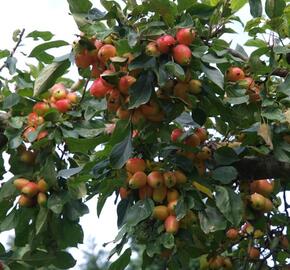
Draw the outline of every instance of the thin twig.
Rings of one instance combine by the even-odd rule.
[[[24,28],[23,28],[19,35],[18,41],[17,42],[15,46],[10,53],[10,55],[6,58],[10,58],[14,56],[12,55],[14,55],[22,40],[25,30]],[[3,69],[3,68],[7,67],[7,59],[2,66],[0,68],[0,73]]]
[[[82,91],[82,96],[79,102],[79,104],[81,104],[85,96],[86,90],[89,82],[91,78],[89,77],[86,82],[84,86],[83,93]]]

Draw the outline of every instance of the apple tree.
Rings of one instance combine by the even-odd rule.
[[[55,57],[47,50],[68,45],[67,41],[55,40],[50,32],[34,31],[27,34],[24,30],[14,32],[15,48],[1,50],[0,83],[0,170],[2,175],[8,172],[13,178],[2,180],[0,195],[0,232],[15,230],[15,247],[8,251],[0,244],[1,269],[47,269],[52,266],[61,269],[73,268],[76,262],[67,250],[83,242],[83,230],[79,223],[81,217],[89,212],[85,202],[97,197],[96,214],[100,215],[108,197],[115,196],[119,231],[109,258],[114,257],[109,269],[125,269],[130,262],[133,246],[141,246],[142,269],[289,269],[290,241],[289,199],[286,194],[290,189],[290,117],[289,34],[290,6],[287,0],[199,0],[101,1],[103,8],[98,10],[89,0],[68,0],[68,8],[80,31],[74,43],[63,57]],[[18,68],[16,54],[25,38],[39,41],[24,61],[35,60],[24,69]],[[226,33],[235,34],[235,24],[242,24],[249,37],[245,44],[237,45],[235,49],[223,38]],[[252,19],[245,22],[236,14],[244,5],[248,5]],[[78,70],[79,78],[71,78],[67,73],[73,69]],[[249,55],[243,46],[250,46],[253,50]],[[4,155],[9,165],[4,167]]]

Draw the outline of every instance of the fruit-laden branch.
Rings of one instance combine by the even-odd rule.
[[[265,157],[246,157],[235,163],[232,165],[238,170],[238,176],[240,180],[248,180],[261,179],[278,178],[282,178],[289,177],[290,173],[290,163],[283,162],[277,161],[274,156],[267,156]]]

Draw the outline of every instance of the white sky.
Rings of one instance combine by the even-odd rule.
[[[79,33],[72,17],[68,15],[68,6],[66,0],[14,0],[2,1],[0,11],[0,38],[0,49],[10,49],[14,47],[14,43],[12,40],[12,34],[15,29],[20,29],[25,28],[27,34],[34,30],[43,31],[50,31],[55,35],[54,40],[62,39],[71,43],[76,39],[74,35]],[[84,216],[81,221],[85,235],[85,243],[88,238],[94,237],[99,246],[106,242],[112,241],[117,234],[115,205],[114,207],[112,198],[106,204],[100,219],[96,217],[96,200],[91,200],[88,204],[91,210],[90,214]],[[238,36],[234,35],[227,35],[227,41],[234,39],[232,46],[234,48],[237,42],[243,44],[247,37],[243,32],[243,28],[237,23],[235,27],[237,32],[243,33]],[[243,20],[248,20],[250,16],[248,9],[243,9],[240,15]],[[72,253],[79,262],[82,262],[80,258],[81,254],[77,249],[73,249]],[[25,52],[29,53],[33,47],[29,47],[29,42],[25,42]],[[0,242],[5,241],[7,234],[0,234]],[[69,52],[71,48],[65,47],[64,54]],[[76,70],[71,74],[75,74],[74,80],[78,80]],[[96,7],[99,2],[92,1]],[[85,248],[81,244],[80,249]]]

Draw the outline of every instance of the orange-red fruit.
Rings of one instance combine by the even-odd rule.
[[[158,205],[160,206],[155,206],[153,210],[153,216],[155,219],[162,220],[162,221],[166,219],[169,215],[169,213],[168,208],[164,205]]]
[[[23,207],[29,207],[33,206],[34,202],[35,201],[31,198],[24,195],[20,195],[18,202],[19,205]]]
[[[123,200],[127,198],[129,194],[129,191],[124,187],[120,187],[119,192],[120,198]]]
[[[133,125],[137,125],[144,122],[145,118],[140,109],[138,108],[139,109],[135,109],[131,116],[131,121]]]
[[[35,159],[36,157],[36,153],[31,151],[25,150],[24,151],[20,153],[20,159],[21,161],[26,163],[29,164],[34,164]]]
[[[104,85],[104,82],[102,78],[97,78],[93,83],[90,88],[90,94],[95,97],[98,98],[104,98],[107,93],[111,88],[107,87],[109,86]]]
[[[196,95],[200,93],[201,93],[202,89],[202,84],[200,80],[197,80],[193,79],[189,81],[189,89],[188,87],[189,92]]]
[[[172,142],[176,142],[182,135],[183,134],[183,130],[178,128],[176,129],[174,129],[171,133],[171,140]]]
[[[103,66],[98,64],[99,63],[94,63],[93,65],[92,63],[91,76],[93,78],[99,78],[103,71],[104,71],[104,67]]]
[[[31,198],[35,196],[39,191],[38,186],[37,184],[33,182],[30,182],[26,184],[21,190],[22,193],[26,195],[26,196]]]
[[[259,249],[258,249],[254,247],[250,247],[248,250],[248,256],[250,260],[258,260],[260,256],[260,252]]]
[[[283,249],[287,250],[289,247],[289,241],[286,235],[281,235],[279,239],[280,244]]]
[[[159,105],[155,102],[151,100],[148,103],[140,106],[140,109],[142,113],[145,117],[149,117],[150,118],[152,116],[158,115],[158,114],[160,110],[160,109]]]
[[[140,188],[138,191],[139,199],[141,200],[145,200],[147,198],[151,198],[153,194],[153,190],[150,186],[146,185],[145,186]]]
[[[179,228],[179,222],[176,218],[176,216],[171,215],[167,217],[164,223],[165,229],[167,233],[172,233],[174,234],[178,232]]]
[[[230,67],[226,72],[226,79],[229,81],[235,82],[241,80],[245,78],[245,76],[244,72],[241,68],[237,67]]]
[[[48,186],[47,182],[43,179],[41,179],[37,182],[37,186],[39,191],[44,193],[48,191]]]
[[[196,147],[200,145],[200,139],[195,133],[191,135],[185,139],[185,144],[186,144],[192,147]]]
[[[45,130],[40,132],[39,133],[36,140],[38,141],[48,136],[48,131]]]
[[[168,203],[168,207],[167,205],[170,215],[175,215],[176,214],[175,211],[176,206],[178,202],[178,200],[174,200],[176,201],[172,201]]]
[[[219,256],[215,256],[217,257],[210,258],[209,263],[209,268],[213,270],[221,269],[221,268],[223,265],[223,257]]]
[[[43,102],[37,102],[33,107],[33,112],[37,113],[39,116],[43,116],[49,109],[49,105],[47,103]]]
[[[64,85],[63,83],[58,83],[54,85],[50,90],[51,93],[55,100],[63,99],[66,98],[67,94],[67,90]]]
[[[178,43],[181,44],[188,45],[188,46],[192,43],[195,38],[195,31],[193,29],[189,28],[183,28],[179,30],[178,31],[176,34],[176,38]]]
[[[207,133],[206,129],[202,128],[198,128],[195,130],[195,134],[199,137],[201,143],[205,142],[206,141],[208,136]]]
[[[157,188],[163,186],[164,180],[163,175],[158,171],[152,171],[147,177],[147,179],[148,185],[152,187],[153,188]]]
[[[174,172],[177,182],[177,184],[183,184],[187,182],[187,178],[185,174],[182,172],[178,170],[174,171]]]
[[[167,202],[171,202],[177,200],[178,200],[179,196],[179,192],[175,189],[169,189],[167,192]]]
[[[61,99],[56,101],[54,104],[55,108],[60,112],[64,113],[68,111],[69,109],[70,111],[71,105],[70,100],[69,100],[65,98],[66,99]]]
[[[66,97],[72,104],[76,104],[78,101],[78,96],[75,92],[72,92],[68,93]]]
[[[109,44],[107,44],[103,45],[99,50],[98,53],[98,57],[101,62],[105,63],[112,57],[116,56],[116,49],[113,45]]]
[[[137,157],[135,158],[131,158],[127,160],[126,165],[126,170],[131,173],[133,174],[139,171],[145,171],[146,165],[145,161],[141,158],[137,158]]]
[[[158,203],[162,203],[166,197],[167,193],[167,188],[163,186],[156,188],[153,189],[153,192],[152,197],[154,201]]]
[[[239,233],[237,229],[233,228],[229,229],[226,233],[227,238],[233,241],[236,240],[237,240],[237,239],[239,235]]]
[[[181,65],[188,65],[190,63],[192,54],[190,48],[188,46],[181,44],[179,44],[173,48],[173,57],[176,62]]]
[[[263,195],[256,193],[255,193],[250,196],[250,198],[251,204],[253,209],[258,210],[264,210],[265,206],[265,199],[266,199]]]
[[[225,257],[224,259],[223,257],[223,265],[224,269],[233,269],[233,266],[231,261],[229,257]]]
[[[173,187],[176,183],[176,177],[174,173],[172,172],[166,172],[163,174],[164,182],[165,186],[169,188]]]
[[[128,75],[124,75],[126,76],[121,77],[118,83],[118,88],[122,94],[128,95],[129,93],[129,88],[136,82],[136,78],[135,77]]]
[[[13,184],[17,190],[20,190],[18,191],[22,190],[23,187],[30,182],[30,181],[24,178],[17,178],[19,179],[15,179],[13,182]]]
[[[44,193],[41,192],[37,194],[37,203],[41,206],[45,206],[47,202],[47,195]]]
[[[173,36],[169,35],[164,35],[160,37],[156,40],[156,43],[159,51],[162,53],[168,53],[170,49],[176,42],[175,38]]]
[[[36,126],[40,125],[44,123],[44,118],[42,116],[38,116],[38,114],[34,112],[33,112],[28,115],[28,119],[27,121],[29,126],[38,127]]]
[[[122,120],[126,120],[129,119],[130,115],[130,111],[128,109],[124,109],[120,106],[117,111],[116,114],[118,118]]]
[[[199,160],[207,160],[211,158],[211,149],[210,151],[209,147],[205,146],[203,147],[202,147],[201,151],[196,154],[196,158]]]
[[[252,89],[250,88],[254,87],[255,83],[254,79],[251,77],[245,77],[238,83],[243,85],[246,86],[247,89]]]
[[[156,43],[157,42],[151,42],[147,44],[145,51],[147,55],[151,56],[156,57],[160,56],[160,53],[162,52],[160,52]]]
[[[89,67],[92,62],[92,58],[91,55],[87,49],[85,49],[75,55],[75,62],[77,66],[77,67],[85,69],[85,68]]]
[[[264,207],[263,209],[262,209],[265,213],[270,212],[273,210],[273,204],[271,200],[267,198],[265,198]]]
[[[129,181],[129,187],[132,189],[138,189],[145,186],[147,182],[147,176],[143,171],[139,171],[137,172],[133,175]]]
[[[250,188],[251,192],[254,193],[256,192],[263,195],[264,196],[268,197],[273,191],[274,190],[274,186],[273,183],[272,183],[266,179],[262,179],[260,180],[256,180],[251,183]]]

